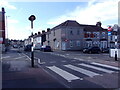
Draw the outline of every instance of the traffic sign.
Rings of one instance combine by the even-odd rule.
[[[108,32],[108,36],[111,36],[111,32]]]
[[[110,25],[108,28],[108,31],[112,31],[112,27]]]

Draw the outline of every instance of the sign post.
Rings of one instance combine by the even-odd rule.
[[[117,43],[118,39],[117,41],[118,28],[118,25],[116,23],[113,27],[113,31],[115,36],[115,61],[117,61],[117,50],[118,46]]]
[[[110,40],[111,36],[112,26],[108,26],[108,47],[110,47]]]
[[[33,39],[33,35],[31,38],[32,45],[31,52],[31,66],[34,67],[34,52]],[[32,15],[28,18],[31,22],[31,28],[33,32],[33,21],[37,18],[33,15]],[[32,31],[31,36],[33,33]]]

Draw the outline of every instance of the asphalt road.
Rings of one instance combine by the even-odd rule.
[[[112,64],[102,64],[98,62],[94,62],[98,60],[98,61],[100,60],[103,62],[105,62],[104,59],[108,59],[107,62],[110,62],[108,56],[108,54],[86,54],[75,52],[67,52],[69,53],[63,52],[47,52],[35,51],[35,62],[37,62],[39,66],[40,67],[41,67],[48,73],[55,78],[64,85],[69,88],[118,88],[120,87],[119,84],[120,79],[118,78],[120,69],[116,65],[115,67],[113,61],[115,60],[112,61],[113,65],[112,67]],[[32,53],[28,52],[26,52],[24,53],[30,57],[31,57],[30,54]]]

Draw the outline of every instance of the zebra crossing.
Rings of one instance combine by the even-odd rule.
[[[70,64],[62,65],[62,68],[58,66],[53,65],[55,66],[45,66],[54,73],[55,73],[61,77],[69,82],[71,82],[73,80],[83,80],[84,77],[91,77],[92,78],[95,76],[101,76],[105,73],[111,74],[115,72],[116,72],[116,73],[120,71],[120,68],[118,67],[108,65],[104,64],[102,64],[93,62],[88,64],[84,63],[80,63],[76,65]],[[80,74],[82,74],[85,76],[83,77],[84,76],[77,75],[74,73],[76,72]],[[67,69],[71,70],[72,71],[76,71],[73,73],[69,72]],[[92,69],[94,70],[91,70]]]

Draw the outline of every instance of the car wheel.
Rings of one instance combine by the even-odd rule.
[[[98,51],[98,55],[99,54],[102,52]]]
[[[93,51],[89,51],[90,55],[92,52]]]

